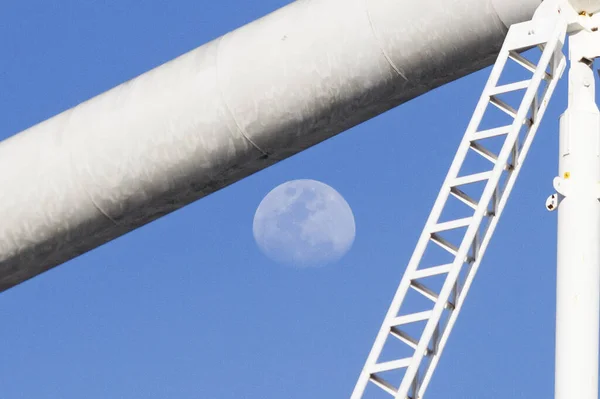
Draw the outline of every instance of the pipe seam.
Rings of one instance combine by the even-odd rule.
[[[365,10],[369,24],[371,32],[381,52],[388,63],[393,70],[401,77],[406,81],[408,81],[406,76],[400,69],[400,68],[395,65],[391,58],[386,51],[385,48],[381,45],[381,41],[376,30],[371,17],[368,4],[368,0],[362,0]]]
[[[62,136],[68,144],[67,144],[69,155],[70,170],[71,176],[77,186],[81,188],[94,208],[107,219],[111,222],[116,226],[120,225],[109,215],[109,214],[100,207],[91,194],[83,182],[74,175],[73,172],[77,168],[76,163],[74,159],[74,152],[72,146],[73,142],[65,137],[64,133],[72,118],[73,111],[79,108],[76,106],[65,112],[68,112],[66,119],[63,124],[61,131]]]
[[[269,153],[265,151],[254,142],[247,134],[241,126],[234,114],[230,106],[227,101],[224,93],[221,86],[220,76],[219,71],[220,71],[219,62],[221,51],[221,44],[225,37],[229,36],[230,33],[227,33],[219,38],[217,42],[216,58],[215,63],[216,85],[218,89],[220,97],[222,101],[224,106],[238,130],[241,136],[253,147],[266,157],[269,157]]]

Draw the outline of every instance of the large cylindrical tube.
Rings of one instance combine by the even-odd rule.
[[[6,289],[322,141],[432,89],[493,63],[507,31],[507,25],[531,18],[539,0],[300,0],[230,33],[0,143],[0,189],[4,194],[0,203],[0,291]]]

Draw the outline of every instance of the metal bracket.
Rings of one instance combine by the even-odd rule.
[[[558,204],[560,204],[560,201],[565,197],[567,197],[573,194],[573,190],[571,182],[568,178],[563,178],[558,176],[553,179],[553,186],[559,195]],[[596,198],[600,200],[600,182],[597,182],[595,186],[590,190],[592,195]]]
[[[570,195],[572,191],[571,190],[571,185],[569,180],[557,176],[553,180],[553,186],[554,188],[561,196],[566,197]]]
[[[554,25],[559,18],[567,23],[567,32],[570,33],[583,30],[591,32],[597,32],[600,26],[600,14],[590,14],[578,12],[568,0],[545,0],[538,8],[534,14],[533,21],[536,25],[542,26],[547,24]]]

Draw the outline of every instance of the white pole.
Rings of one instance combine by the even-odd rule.
[[[555,399],[598,399],[598,363],[600,268],[600,204],[597,198],[597,188],[600,181],[599,137],[600,133],[600,116],[595,101],[595,90],[594,73],[591,62],[582,57],[593,47],[594,34],[583,31],[570,37],[570,60],[568,109],[562,116],[560,122],[560,145],[559,176],[555,181],[555,186],[562,196],[558,209],[557,308],[556,323],[556,366]]]

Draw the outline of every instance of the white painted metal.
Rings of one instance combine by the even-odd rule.
[[[569,2],[576,10],[580,12],[593,13],[600,11],[600,0],[569,0]]]
[[[570,36],[569,109],[561,116],[560,131],[559,175],[555,180],[555,186],[560,195],[558,203],[558,240],[556,334],[556,366],[555,399],[598,399],[598,364],[600,323],[600,203],[598,199],[598,189],[600,182],[600,115],[595,100],[595,73],[590,60],[600,55],[600,34],[582,31]]]
[[[0,291],[8,288],[294,154],[434,88],[493,63],[510,24],[529,20],[541,0],[300,0],[289,5],[0,143],[0,189],[5,195],[0,202]]]
[[[565,34],[570,33],[569,107],[561,119],[559,176],[553,181],[558,194],[551,195],[545,204],[548,210],[559,210],[558,239],[556,365],[555,398],[560,399],[598,399],[600,311],[600,125],[600,114],[595,102],[595,79],[592,60],[600,56],[600,17],[591,13],[600,2],[590,1],[547,0],[536,12],[533,21],[512,27],[437,200],[353,393],[352,399],[363,398],[369,381],[396,398],[422,398],[435,368],[519,171],[554,88],[566,64],[561,50]],[[531,80],[498,85],[498,78],[508,58],[535,74]],[[485,129],[476,133],[482,116],[489,103],[515,119],[513,124]],[[494,170],[457,177],[469,149],[494,164]],[[438,222],[451,195],[476,211],[471,217]],[[397,360],[380,361],[380,356],[389,337],[396,338],[414,350],[413,355]],[[422,267],[424,253],[431,241],[455,256],[451,264]],[[406,314],[402,312],[410,287],[435,303],[434,309]],[[545,50],[537,65],[510,50],[516,43],[520,47],[538,46]],[[504,135],[506,139],[499,155],[475,141],[473,137],[488,139]],[[520,107],[515,108],[499,97],[505,93],[523,90],[528,87]],[[457,186],[483,181],[487,184],[480,199],[476,199]],[[446,278],[440,293],[415,280],[445,274]],[[460,245],[455,245],[438,234],[467,226],[466,232],[460,235]],[[417,340],[404,330],[405,326],[427,320],[427,325]],[[399,388],[381,375],[395,369],[405,369]],[[544,79],[549,83],[540,101],[530,96]],[[517,136],[522,122],[529,128],[523,140]],[[555,28],[547,43],[539,43],[539,37],[548,36],[551,27]],[[498,180],[504,170],[508,172],[503,184]],[[467,271],[461,281],[461,268]],[[530,107],[529,116],[523,111]]]
[[[364,396],[370,382],[397,399],[422,398],[440,357],[476,272],[544,114],[549,100],[566,64],[561,52],[568,25],[561,19],[556,17],[543,24],[530,22],[512,26],[468,127],[401,282],[352,394],[352,399],[358,399]],[[530,80],[499,85],[499,81],[507,62],[513,62],[534,73]],[[411,288],[435,303],[430,310],[405,314],[402,310]],[[489,110],[489,105],[495,105],[514,119],[508,126],[500,126],[489,129],[481,129],[483,120]],[[412,355],[405,358],[381,361],[384,345],[390,340],[398,339],[412,349]],[[424,258],[426,251],[433,242],[452,254],[453,262],[439,266],[428,265]],[[474,212],[468,217],[452,217],[449,221],[440,222],[453,197],[471,207]],[[491,162],[491,169],[485,172],[461,174],[471,151]],[[426,282],[416,280],[432,276],[446,275],[439,293],[428,287]],[[528,60],[518,53],[536,46],[545,48],[537,63]],[[495,155],[484,140],[492,137],[505,137],[500,153]],[[404,327],[423,321],[427,322],[419,338],[410,336]],[[467,195],[465,187],[477,182],[485,182],[485,187],[478,197]],[[398,369],[404,372],[399,386],[386,379],[383,373]],[[520,100],[516,108],[511,107],[501,96],[519,91]],[[450,231],[458,233],[459,239],[444,238],[440,233]]]

